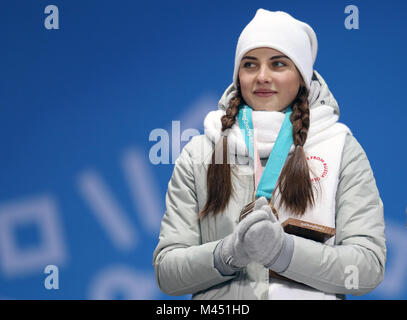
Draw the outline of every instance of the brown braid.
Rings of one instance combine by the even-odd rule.
[[[310,124],[310,112],[307,98],[308,94],[306,87],[301,86],[297,96],[293,103],[293,111],[290,118],[293,126],[293,139],[295,147],[293,154],[287,160],[283,168],[279,178],[278,185],[281,196],[281,202],[291,211],[299,215],[303,215],[308,205],[314,205],[314,198],[311,179],[308,165],[303,147],[306,141]]]
[[[233,190],[231,178],[231,170],[230,165],[227,160],[227,155],[228,151],[227,144],[227,135],[223,135],[216,145],[212,154],[212,162],[209,164],[207,172],[207,200],[205,206],[198,216],[201,218],[205,217],[210,212],[216,214],[224,210],[228,203]],[[233,126],[236,120],[236,116],[243,101],[240,92],[240,87],[236,96],[230,100],[229,105],[226,111],[226,114],[221,117],[222,127],[222,133]],[[221,153],[223,157],[221,162],[217,161],[217,157]]]
[[[304,146],[307,136],[310,123],[310,119],[309,118],[310,112],[307,97],[308,95],[306,87],[301,87],[297,97],[294,101],[293,106],[293,111],[290,119],[292,123],[293,127],[293,135],[294,145],[297,146],[297,145]]]

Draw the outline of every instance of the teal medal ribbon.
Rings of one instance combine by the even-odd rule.
[[[258,184],[255,196],[257,198],[263,196],[270,200],[287,157],[292,144],[293,144],[292,129],[292,124],[290,120],[290,117],[292,113],[292,105],[289,105],[286,110],[286,114],[275,143],[268,160],[265,168]],[[239,109],[238,116],[239,125],[251,158],[255,161],[254,148],[253,143],[254,137],[252,115],[252,110],[249,106],[245,105]]]

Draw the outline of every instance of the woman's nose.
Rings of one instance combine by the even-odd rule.
[[[257,80],[262,83],[265,82],[271,82],[272,78],[272,75],[270,70],[266,67],[261,67],[257,76]]]

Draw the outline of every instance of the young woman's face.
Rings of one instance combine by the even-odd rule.
[[[300,85],[304,85],[301,75],[293,62],[287,57],[277,50],[270,48],[256,48],[245,54],[242,59],[239,68],[239,77],[242,96],[247,104],[255,110],[272,111],[280,111],[287,107],[295,98],[298,92]]]

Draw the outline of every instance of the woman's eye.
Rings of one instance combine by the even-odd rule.
[[[243,66],[246,68],[249,68],[249,65],[253,65],[254,64],[250,62],[246,62],[246,64],[245,62]]]
[[[286,66],[286,64],[280,61],[277,61],[273,63],[273,65],[280,64],[283,66]]]

